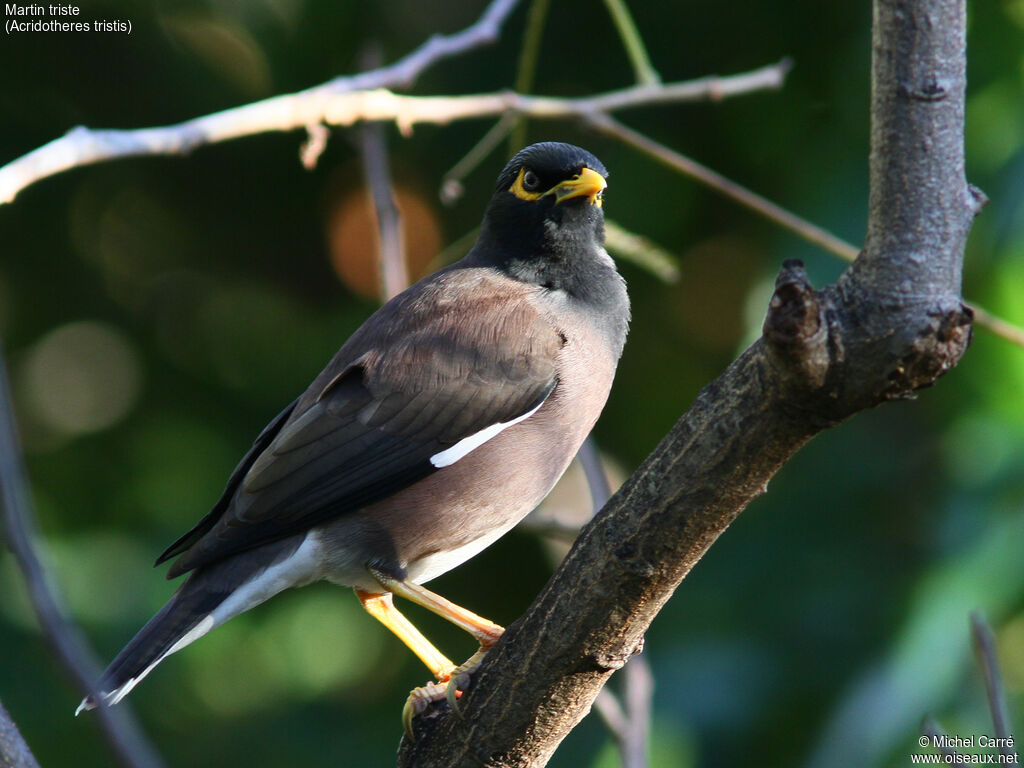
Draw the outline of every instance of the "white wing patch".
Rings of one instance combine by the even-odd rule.
[[[506,429],[525,420],[537,412],[547,399],[543,401],[527,412],[507,422],[501,422],[491,425],[468,437],[464,438],[450,447],[430,457],[430,463],[437,468],[441,468],[452,465]]]

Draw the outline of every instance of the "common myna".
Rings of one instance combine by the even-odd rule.
[[[412,692],[406,706],[405,723],[430,700],[454,694],[504,630],[420,586],[465,561],[506,533],[543,499],[567,467],[604,406],[627,333],[629,307],[625,284],[604,248],[602,197],[607,173],[600,160],[582,149],[564,143],[539,143],[520,151],[501,171],[475,246],[465,258],[416,283],[375,312],[345,343],[310,387],[263,430],[228,480],[225,491],[209,513],[158,557],[157,564],[175,558],[167,578],[189,574],[179,589],[109,665],[96,686],[109,704],[118,703],[162,660],[233,617],[284,590],[324,579],[353,588],[365,609],[397,635],[426,664],[438,682]],[[460,668],[443,655],[392,605],[393,594],[416,602],[474,635],[481,650]],[[96,705],[87,698],[78,710]]]

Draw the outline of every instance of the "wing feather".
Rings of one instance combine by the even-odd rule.
[[[436,471],[430,457],[493,424],[506,423],[541,405],[557,384],[556,361],[562,338],[530,301],[536,289],[481,269],[453,269],[436,274],[385,305],[348,341],[302,397],[267,428],[233,474],[222,498],[200,525],[169,548],[160,559],[181,555],[169,572],[170,577],[252,547],[296,533],[381,500]]]

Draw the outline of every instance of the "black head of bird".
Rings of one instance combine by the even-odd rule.
[[[539,503],[563,473],[603,408],[626,336],[630,311],[624,283],[603,247],[602,197],[607,172],[592,154],[569,144],[541,143],[520,151],[501,172],[475,247],[464,259],[418,282],[380,308],[345,343],[307,390],[264,429],[227,481],[225,491],[207,515],[163,553],[157,563],[175,558],[167,577],[189,574],[176,593],[115,658],[96,685],[108,703],[117,703],[162,660],[223,623],[285,589],[323,579],[354,588],[364,607],[397,635],[429,668],[438,682],[412,691],[404,712],[405,729],[426,704],[447,695],[452,704],[485,652],[500,638],[503,629],[425,589],[422,584],[467,560],[506,532]],[[477,638],[481,651],[460,667],[443,655],[393,606],[393,594],[411,600],[448,619]]]
[[[559,143],[543,143],[530,146],[518,153],[499,175],[492,198],[485,213],[476,250],[482,255],[492,258],[503,270],[521,280],[551,288],[561,288],[580,292],[592,287],[585,272],[594,255],[602,253],[604,240],[603,194],[606,187],[607,172],[598,159],[581,148]]]

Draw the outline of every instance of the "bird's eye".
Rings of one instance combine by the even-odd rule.
[[[540,187],[540,180],[536,173],[530,170],[526,170],[523,176],[522,182],[523,188],[527,191],[537,191]]]

